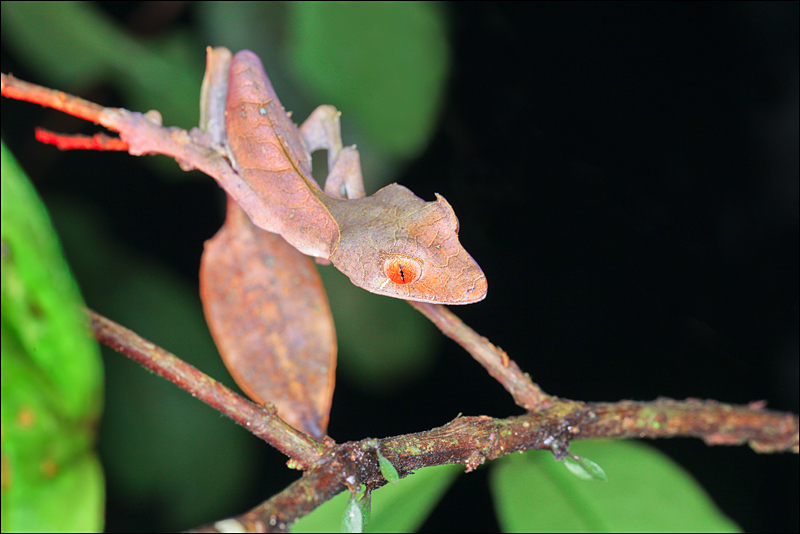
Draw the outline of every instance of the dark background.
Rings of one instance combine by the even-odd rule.
[[[468,324],[500,346],[549,394],[589,401],[699,397],[739,404],[766,398],[771,409],[798,412],[798,3],[584,4],[447,4],[453,66],[440,125],[428,149],[397,179],[424,199],[442,192],[459,214],[462,242],[483,268],[490,283],[486,301],[454,310]],[[220,227],[219,190],[212,181],[177,184],[160,180],[133,157],[79,153],[36,156],[31,134],[40,112],[29,105],[3,103],[3,137],[43,195],[74,194],[101,208],[115,236],[134,250],[170,265],[195,286],[202,244]],[[433,372],[391,396],[366,394],[345,379],[338,382],[329,431],[337,440],[395,435],[439,426],[458,414],[504,416],[520,413],[505,393],[453,343],[447,342]],[[747,447],[708,447],[698,440],[678,439],[650,442],[685,466],[704,486],[718,505],[745,530],[798,531],[798,455],[758,455]],[[428,531],[496,530],[484,469],[460,478],[423,528]],[[160,529],[148,519],[159,503],[132,503],[117,494],[109,481],[108,530]],[[166,31],[177,25],[193,30],[193,5],[187,4],[148,27],[129,27],[134,32]],[[100,3],[122,24],[135,19],[140,3]],[[288,472],[252,489],[254,503],[282,488],[294,475]],[[18,58],[3,48],[2,70],[35,82]],[[77,165],[86,180],[65,182],[58,173]],[[280,455],[265,449],[263,463],[282,470]],[[113,169],[117,185],[96,186]],[[188,212],[216,214],[208,219],[187,216]]]

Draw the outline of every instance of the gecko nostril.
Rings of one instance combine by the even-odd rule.
[[[464,298],[463,300],[468,303],[481,301],[485,298],[487,291],[488,284],[485,276],[482,276],[476,280],[470,288],[465,291]]]

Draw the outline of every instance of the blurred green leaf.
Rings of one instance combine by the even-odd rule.
[[[576,478],[554,460],[550,452],[536,451],[508,456],[496,462],[490,473],[490,484],[501,529],[508,532],[527,531],[531,532],[554,531],[587,532],[623,531],[634,532],[657,531],[695,531],[736,532],[739,528],[720,511],[698,483],[684,470],[665,455],[652,447],[636,442],[583,441],[571,443],[570,452],[594,458],[608,472],[608,483],[600,484]]]
[[[335,105],[346,114],[352,113],[376,141],[396,157],[412,157],[426,145],[434,129],[442,103],[450,59],[445,20],[437,5],[430,3],[323,3],[291,2],[289,6],[289,43],[292,59],[288,65],[314,88],[321,101]]]
[[[104,493],[103,473],[93,448],[96,426],[102,407],[102,367],[96,342],[90,337],[79,291],[65,261],[45,208],[27,178],[3,145],[0,149],[2,172],[2,321],[2,451],[3,473],[2,496],[2,531],[99,531],[103,529]]]
[[[105,469],[121,497],[131,502],[142,502],[154,499],[162,504],[163,512],[159,519],[166,529],[176,530],[215,520],[236,512],[258,472],[254,465],[257,449],[264,444],[240,427],[166,380],[147,372],[140,366],[104,347],[107,357],[108,405],[102,421],[100,442]],[[79,279],[87,281],[86,299],[100,312],[171,352],[227,385],[235,388],[217,352],[204,321],[197,290],[162,265],[122,246],[110,235],[107,224],[95,209],[63,199],[50,198],[51,211]]]
[[[357,501],[359,507],[362,515],[362,530],[366,528],[369,523],[371,519],[371,505],[372,501],[371,496],[371,492],[363,491]]]
[[[388,485],[372,492],[371,520],[365,532],[408,532],[417,531],[457,477],[465,469],[460,465],[445,465],[423,469],[401,480],[395,485]],[[339,532],[342,516],[350,493],[345,491],[321,506],[292,526],[292,532]]]
[[[72,92],[99,81],[113,82],[123,93],[131,110],[143,112],[153,109],[160,110],[165,125],[189,128],[197,125],[199,114],[199,96],[204,66],[203,53],[188,36],[179,32],[170,32],[166,38],[145,42],[129,34],[93,4],[82,2],[2,2],[2,28],[4,41],[54,88]]]

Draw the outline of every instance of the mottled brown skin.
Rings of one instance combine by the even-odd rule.
[[[377,294],[437,304],[465,304],[483,300],[487,289],[486,276],[458,241],[458,221],[450,205],[440,195],[435,202],[425,202],[403,186],[391,184],[370,197],[354,198],[363,194],[358,165],[357,153],[353,147],[339,151],[338,122],[335,133],[338,143],[327,143],[314,139],[303,139],[280,103],[256,55],[245,49],[234,56],[230,71],[226,118],[230,154],[235,169],[250,183],[261,209],[248,209],[247,199],[240,203],[257,226],[279,234],[301,252],[331,262],[356,285]],[[341,188],[327,185],[324,193],[311,177],[309,146],[313,150],[328,147],[332,174],[347,172],[349,176],[339,178],[348,183],[349,199]],[[349,165],[336,166],[339,155],[350,158]],[[302,132],[317,131],[304,125]]]
[[[237,172],[246,179],[254,193],[265,206],[256,213],[247,212],[254,224],[266,230],[279,234],[297,249],[307,255],[325,258],[329,258],[340,239],[340,232],[337,224],[326,207],[313,193],[318,187],[311,177],[310,155],[305,149],[296,127],[286,113],[269,81],[257,56],[249,51],[241,51],[235,55],[231,64],[227,96],[226,121],[231,159]]]

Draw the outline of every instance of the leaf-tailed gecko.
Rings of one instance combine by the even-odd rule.
[[[331,106],[319,106],[298,130],[281,104],[257,55],[244,49],[235,55],[230,66],[226,108],[227,151],[235,170],[249,183],[251,190],[236,200],[257,226],[280,235],[295,248],[323,263],[331,262],[356,285],[371,292],[403,299],[439,304],[466,304],[482,300],[486,296],[487,280],[481,269],[459,242],[457,218],[449,203],[438,193],[434,202],[426,202],[401,185],[393,184],[365,197],[358,153],[354,147],[342,147],[339,128],[339,113]],[[311,152],[323,148],[328,150],[329,172],[323,191],[311,176]]]

